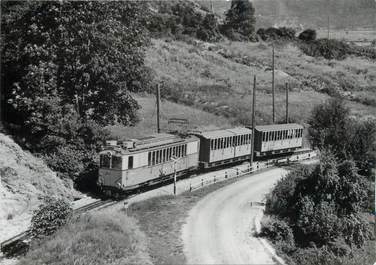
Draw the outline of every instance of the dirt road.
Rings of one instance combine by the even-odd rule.
[[[256,174],[214,192],[203,198],[190,212],[186,223],[183,228],[183,234],[184,250],[188,264],[275,264],[265,242],[253,236],[255,232],[263,213],[260,207],[251,204],[251,202],[260,202],[264,196],[273,186],[287,171],[281,168],[277,168]]]

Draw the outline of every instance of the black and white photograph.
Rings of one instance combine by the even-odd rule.
[[[0,0],[0,73],[0,265],[218,265],[376,265],[376,0],[50,0]]]

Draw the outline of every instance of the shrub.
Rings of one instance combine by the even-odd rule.
[[[292,208],[295,202],[293,200],[293,196],[295,192],[295,188],[298,183],[309,175],[312,170],[310,166],[300,166],[292,171],[283,178],[279,180],[273,190],[267,195],[266,206],[266,213],[273,214],[277,215],[281,217],[288,217],[293,213],[294,209]]]
[[[307,42],[316,40],[317,34],[315,30],[311,29],[307,29],[305,30],[299,34],[298,38],[303,41],[306,41]]]
[[[32,217],[31,224],[31,232],[34,238],[41,238],[52,234],[62,226],[66,224],[72,215],[73,211],[69,203],[62,199],[46,198],[45,202],[40,205],[38,210],[35,211]]]
[[[341,60],[345,59],[349,55],[353,53],[352,49],[349,45],[342,41],[333,39],[320,39],[313,41],[299,44],[301,49],[305,54],[314,57],[323,57],[330,60],[332,59]]]
[[[263,29],[265,28],[260,28],[257,32],[257,33],[263,41],[278,40],[294,40],[295,38],[296,32],[294,29],[285,27],[278,28],[270,27],[271,28]]]
[[[293,232],[288,223],[282,220],[274,218],[269,218],[271,219],[266,220],[262,223],[262,227],[261,229],[260,236],[265,237],[269,239],[273,242],[275,243],[276,242],[283,241],[287,243],[293,247],[294,245],[294,239]]]

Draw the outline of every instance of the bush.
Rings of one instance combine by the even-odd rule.
[[[265,237],[269,239],[274,243],[281,241],[283,241],[287,243],[293,247],[294,245],[294,239],[293,232],[288,223],[284,221],[279,219],[271,218],[272,219],[265,220],[263,221],[260,236]]]
[[[294,29],[285,27],[278,28],[270,27],[271,28],[263,29],[265,28],[260,28],[257,32],[257,33],[263,41],[280,40],[294,40],[295,38],[296,32]]]
[[[294,210],[293,206],[295,202],[293,201],[294,197],[293,196],[295,192],[295,188],[298,183],[309,175],[312,169],[308,166],[300,166],[292,171],[283,178],[279,180],[273,190],[267,195],[266,206],[266,213],[276,215],[283,218],[287,217],[292,215]]]
[[[51,235],[56,231],[62,226],[66,224],[72,215],[73,211],[69,203],[62,199],[46,198],[45,202],[40,205],[38,210],[35,211],[32,217],[31,224],[31,229],[32,236],[36,238],[40,238]]]
[[[311,29],[307,29],[305,30],[299,34],[298,38],[303,41],[309,42],[312,41],[316,40],[317,34],[315,30]]]
[[[343,60],[349,55],[353,53],[352,49],[349,45],[342,41],[333,39],[319,39],[311,42],[301,43],[300,46],[301,50],[306,54],[313,57],[323,57],[330,60],[333,59],[339,60]]]

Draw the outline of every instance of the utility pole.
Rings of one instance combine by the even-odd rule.
[[[254,148],[255,130],[256,123],[255,120],[255,113],[256,95],[256,74],[254,77],[253,91],[253,95],[252,112],[252,127],[251,144],[251,151],[250,166],[252,169],[254,157]]]
[[[288,99],[289,93],[289,89],[287,81],[286,84],[286,123],[289,123],[289,118],[288,109],[288,105],[289,97]]]
[[[157,93],[157,133],[160,133],[160,86],[161,85],[157,84],[156,95]]]
[[[210,0],[210,3],[211,13],[215,14],[214,13],[214,9],[212,0]]]
[[[275,51],[274,44],[273,42],[272,49],[272,119],[273,125],[275,122]]]
[[[327,21],[327,38],[329,41],[330,37],[330,17],[328,14]]]

